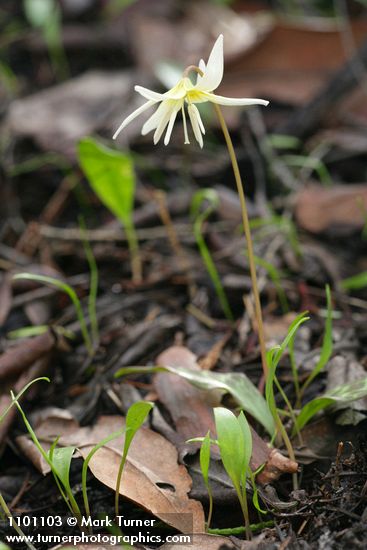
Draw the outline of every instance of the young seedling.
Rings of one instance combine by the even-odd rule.
[[[252,451],[252,438],[250,429],[242,410],[237,418],[233,413],[227,409],[222,407],[216,407],[214,410],[218,444],[223,465],[232,482],[237,494],[245,521],[246,534],[247,540],[251,539],[251,533],[248,508],[246,490],[246,483]]]
[[[35,446],[45,461],[50,467],[61,495],[69,509],[77,519],[79,524],[81,519],[81,512],[72,492],[69,479],[71,460],[75,450],[75,447],[70,447],[56,448],[57,439],[53,444],[48,452],[44,450],[18,401],[18,397],[11,392],[12,401],[18,409],[23,419],[25,425]]]
[[[88,311],[91,327],[91,337],[94,348],[98,347],[99,341],[99,332],[96,306],[98,289],[98,281],[99,277],[97,264],[90,243],[87,238],[86,233],[86,229],[84,220],[81,216],[79,219],[79,224],[82,236],[84,251],[88,263],[90,275],[90,289],[88,297]]]
[[[94,350],[91,337],[88,331],[87,324],[80,301],[74,289],[64,281],[51,277],[40,275],[25,272],[17,274],[12,278],[15,280],[28,280],[38,282],[57,289],[67,294],[74,305],[79,322],[84,342],[89,355],[93,357]]]
[[[218,444],[217,440],[211,440],[210,435],[210,431],[208,431],[205,437],[192,438],[185,442],[188,443],[201,442],[200,453],[200,467],[204,483],[206,488],[208,492],[209,502],[208,519],[207,517],[206,528],[209,532],[212,515],[213,507],[213,499],[209,479],[210,455],[210,448],[211,444]]]
[[[7,518],[11,521],[11,525],[21,538],[20,540],[24,541],[29,550],[36,550],[36,549],[29,540],[28,538],[19,526],[17,522],[14,520],[5,500],[0,491],[0,506],[4,513],[6,518]],[[0,550],[11,550],[9,546],[5,545],[4,543],[0,541]],[[0,516],[1,519],[1,513]]]
[[[300,391],[301,398],[307,388],[311,383],[319,374],[322,371],[329,360],[332,353],[333,348],[332,335],[332,311],[331,294],[329,285],[326,285],[327,313],[326,321],[325,326],[325,332],[324,334],[320,357],[317,363],[308,378],[307,378]]]
[[[191,216],[194,220],[194,234],[200,253],[213,284],[223,311],[228,320],[233,321],[234,317],[224,290],[216,267],[209,250],[205,242],[202,231],[203,225],[210,215],[219,205],[219,198],[217,192],[212,189],[203,189],[195,193],[192,200],[191,209]],[[205,209],[201,211],[201,207],[204,202],[208,203]]]
[[[151,410],[155,405],[151,402],[145,401],[135,403],[128,409],[126,417],[125,426],[126,431],[125,436],[123,452],[119,468],[116,482],[115,501],[115,515],[119,516],[119,500],[121,480],[123,471],[126,461],[130,446],[138,430],[142,426]]]
[[[83,463],[82,472],[82,489],[83,499],[86,515],[86,517],[90,517],[91,515],[90,507],[87,492],[87,474],[88,468],[90,461],[96,452],[101,448],[114,439],[122,435],[126,431],[125,427],[120,430],[113,433],[102,440],[96,445],[92,449],[88,454]],[[91,526],[89,529],[91,535],[93,531]]]
[[[118,135],[132,120],[151,107],[158,106],[158,108],[143,126],[142,135],[154,130],[153,140],[156,145],[167,128],[164,140],[166,146],[169,142],[178,112],[182,112],[185,145],[190,143],[188,134],[186,118],[186,107],[195,138],[201,147],[203,146],[203,136],[205,129],[196,104],[208,102],[213,103],[226,143],[233,169],[241,206],[243,226],[247,243],[257,326],[264,377],[267,378],[266,350],[260,299],[257,282],[256,268],[245,196],[237,160],[229,132],[226,123],[219,105],[268,105],[268,101],[260,99],[236,98],[228,98],[212,93],[219,85],[223,76],[223,36],[220,35],[211,51],[207,65],[202,59],[197,67],[192,65],[186,68],[181,78],[173,88],[163,94],[135,85],[135,90],[148,100],[145,103],[126,118],[120,125],[113,137],[115,139]],[[195,84],[190,80],[189,75],[193,71],[197,76]]]
[[[290,459],[296,462],[293,448],[286,430],[281,420],[276,404],[274,390],[275,384],[281,390],[283,398],[286,397],[279,384],[276,377],[276,369],[283,354],[286,348],[301,324],[302,324],[310,318],[306,316],[306,313],[302,313],[296,318],[290,326],[286,337],[280,346],[276,346],[269,350],[267,356],[267,360],[269,368],[269,374],[266,383],[265,395],[267,403],[275,422],[277,429],[283,440],[287,450]],[[295,489],[297,486],[297,478],[295,474],[293,480]],[[290,405],[287,399],[286,402]]]
[[[181,367],[158,367],[124,367],[120,369],[115,373],[115,377],[126,376],[124,375],[135,374],[161,372],[170,372],[180,376],[195,386],[201,389],[219,391],[223,393],[229,393],[235,400],[241,409],[247,412],[261,424],[272,437],[275,430],[275,423],[266,401],[255,385],[251,381],[244,373],[236,373],[232,372],[228,373],[188,369]]]
[[[86,138],[79,142],[78,149],[79,162],[92,188],[101,201],[116,217],[124,227],[131,256],[131,269],[134,282],[139,283],[142,279],[142,266],[139,246],[133,219],[133,214],[136,179],[131,155],[113,150],[102,145],[91,138]]]
[[[62,33],[61,18],[62,18],[60,6],[56,0],[23,0],[25,14],[28,20],[35,29],[40,29],[47,45],[51,62],[56,75],[63,79],[67,77],[69,73],[68,63],[63,46],[62,37]]]

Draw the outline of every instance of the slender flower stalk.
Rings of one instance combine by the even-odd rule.
[[[241,206],[244,231],[247,243],[251,277],[255,306],[255,312],[260,348],[263,372],[266,380],[268,371],[266,359],[266,350],[260,299],[258,288],[255,261],[245,197],[243,186],[236,156],[226,123],[219,105],[245,106],[258,104],[266,106],[269,102],[262,99],[236,98],[228,98],[212,93],[222,81],[223,75],[223,36],[220,35],[214,45],[209,57],[207,64],[201,59],[198,66],[192,65],[188,66],[184,72],[182,77],[173,88],[163,94],[136,85],[134,89],[148,101],[127,117],[120,125],[113,136],[114,140],[119,134],[132,120],[151,107],[158,105],[156,110],[145,123],[142,128],[142,134],[145,135],[154,130],[153,140],[156,145],[165,131],[164,145],[169,143],[177,115],[181,110],[183,123],[184,143],[189,144],[186,109],[194,136],[199,145],[203,148],[203,137],[205,129],[196,104],[207,102],[213,103],[224,135],[232,165]],[[194,84],[188,75],[193,71],[197,73],[196,83]]]
[[[254,298],[255,312],[260,349],[263,372],[265,380],[267,378],[268,370],[266,358],[266,348],[264,331],[260,298],[258,287],[255,261],[249,221],[245,195],[241,176],[236,156],[231,138],[229,133],[228,128],[219,105],[215,103],[214,107],[222,129],[231,161],[237,187],[241,207],[242,219],[245,236],[247,243],[251,279]]]

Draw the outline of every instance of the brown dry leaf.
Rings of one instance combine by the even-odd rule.
[[[274,317],[267,317],[263,324],[264,324],[265,337],[267,342],[272,341],[281,342],[287,335],[290,324],[295,320],[296,316],[295,312],[290,312],[282,316]]]
[[[177,431],[184,441],[191,438],[203,436],[210,430],[213,438],[216,434],[213,410],[213,406],[219,406],[221,394],[216,395],[215,393],[197,389],[180,377],[170,373],[159,373],[154,378],[154,385],[160,400],[168,410],[175,424]],[[253,442],[253,447],[250,465],[253,472],[265,463],[264,467],[257,479],[259,483],[264,484],[269,483],[279,478],[282,473],[296,472],[298,465],[284,456],[276,449],[271,450],[263,439],[257,433],[251,426]],[[157,360],[157,364],[168,367],[178,366],[190,369],[198,369],[195,355],[189,350],[183,346],[172,346],[160,354]],[[220,457],[219,450],[214,446],[211,452],[213,457]]]
[[[177,449],[162,436],[146,428],[141,428],[137,433],[130,448],[120,487],[120,494],[138,504],[168,524],[180,531],[200,533],[204,531],[204,512],[200,502],[188,498],[187,494],[191,490],[192,481],[185,467],[177,464]],[[59,446],[77,446],[84,459],[95,445],[110,434],[123,428],[125,420],[119,416],[101,416],[95,426],[83,428],[70,424],[70,419],[57,416],[53,413],[52,417],[44,419],[35,431],[42,441],[52,441],[56,435],[60,435]],[[111,489],[115,489],[117,476],[125,437],[121,436],[97,451],[91,460],[89,466],[94,476]],[[17,439],[29,455],[32,442],[25,443],[26,436]],[[44,474],[44,470],[37,460],[35,464]],[[68,433],[64,434],[64,426]],[[32,452],[31,458],[35,459]]]
[[[262,41],[236,61],[226,67],[226,76],[220,90],[220,94],[231,97],[242,97],[245,89],[247,97],[262,97],[275,99],[293,104],[301,105],[311,100],[315,94],[319,92],[326,83],[333,72],[345,62],[347,58],[340,36],[340,30],[337,25],[329,22],[325,23],[320,18],[319,26],[315,20],[307,21],[303,17],[302,21],[290,21],[278,20]],[[366,21],[356,20],[351,23],[357,48],[365,39],[367,28]]]
[[[367,184],[338,185],[328,188],[312,184],[304,189],[297,195],[295,209],[295,213],[297,222],[302,228],[314,233],[319,233],[328,230],[337,230],[339,234],[355,230],[362,229],[365,222],[365,213],[367,209]]]
[[[329,392],[337,387],[351,382],[357,380],[364,380],[366,377],[366,369],[357,361],[341,355],[334,356],[328,366],[326,391]],[[367,418],[364,413],[367,411],[367,397],[365,397],[347,404],[335,404],[333,409],[343,411],[337,418],[337,424],[348,425],[356,425]]]
[[[131,72],[110,72],[92,71],[79,77],[27,97],[19,99],[13,102],[9,109],[7,120],[8,130],[18,136],[32,137],[44,148],[59,152],[73,157],[75,153],[75,144],[77,140],[108,124],[116,116],[121,116],[121,106],[126,98],[130,95],[133,84]]]

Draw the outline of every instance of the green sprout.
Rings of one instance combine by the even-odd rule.
[[[68,295],[74,306],[80,326],[83,339],[89,355],[93,356],[94,352],[92,340],[88,330],[86,321],[80,301],[74,289],[68,284],[56,278],[24,272],[17,274],[12,278],[15,280],[28,280],[38,282],[65,292]]]
[[[36,29],[40,29],[47,45],[51,62],[55,73],[62,79],[67,78],[69,73],[68,63],[63,46],[62,39],[62,16],[60,6],[56,0],[23,0],[23,6],[25,14],[30,24]]]
[[[251,539],[251,534],[246,491],[246,483],[252,451],[252,437],[249,425],[242,411],[237,418],[233,413],[227,409],[222,407],[216,407],[214,410],[218,444],[220,451],[222,463],[234,486],[238,497],[245,522],[246,535],[247,539]]]
[[[207,188],[196,192],[192,200],[191,211],[191,216],[194,220],[194,234],[200,253],[213,284],[224,314],[231,321],[235,320],[224,290],[216,267],[209,250],[205,242],[202,231],[203,225],[210,215],[219,206],[219,198],[217,193],[214,189]],[[208,203],[204,210],[200,212],[202,206],[204,202]]]
[[[155,405],[151,402],[147,401],[146,402],[142,401],[133,404],[127,411],[125,428],[126,428],[123,452],[119,467],[116,483],[115,500],[115,513],[117,517],[119,514],[119,500],[121,480],[123,471],[127,458],[130,446],[137,432],[145,421],[149,413]]]
[[[134,282],[139,283],[142,279],[142,268],[138,240],[133,220],[134,197],[135,193],[136,181],[132,159],[128,153],[122,153],[106,147],[91,138],[85,138],[79,142],[78,149],[79,162],[92,188],[102,203],[113,213],[123,226],[125,231],[131,256],[131,269]]]

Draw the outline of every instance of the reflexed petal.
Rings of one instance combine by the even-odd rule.
[[[197,81],[196,87],[200,90],[209,91],[215,90],[219,85],[222,80],[223,76],[223,35],[221,34],[218,38],[214,45],[209,57],[203,77],[199,75]]]
[[[153,137],[154,144],[157,144],[161,137],[166,127],[170,120],[172,114],[176,107],[176,102],[167,100],[162,103],[162,111],[160,120]]]
[[[182,102],[178,101],[176,105],[176,106],[171,113],[170,119],[168,124],[167,131],[165,136],[164,143],[166,146],[169,143],[172,132],[175,120],[176,120],[177,114],[181,107],[182,106]]]
[[[194,105],[190,104],[188,107],[188,111],[195,138],[198,142],[201,148],[203,147],[203,140],[201,132],[201,128],[198,120],[198,116],[200,119],[200,116],[197,107]]]
[[[156,102],[151,100],[145,103],[140,107],[134,111],[124,120],[116,131],[113,136],[113,139],[116,139],[119,134],[132,120],[138,116],[147,109],[155,104]]]
[[[151,116],[145,123],[142,128],[142,135],[146,135],[147,134],[151,131],[156,129],[160,121],[162,116],[166,109],[165,104],[166,106],[166,101],[163,101],[156,110]]]
[[[136,85],[134,89],[141,95],[146,99],[156,101],[156,102],[161,101],[164,99],[164,95],[153,91],[138,85]]]
[[[208,101],[222,105],[237,106],[255,105],[257,104],[267,106],[269,103],[269,101],[261,99],[251,98],[229,98],[221,96],[207,92],[203,92],[203,97],[207,98],[207,102]]]

